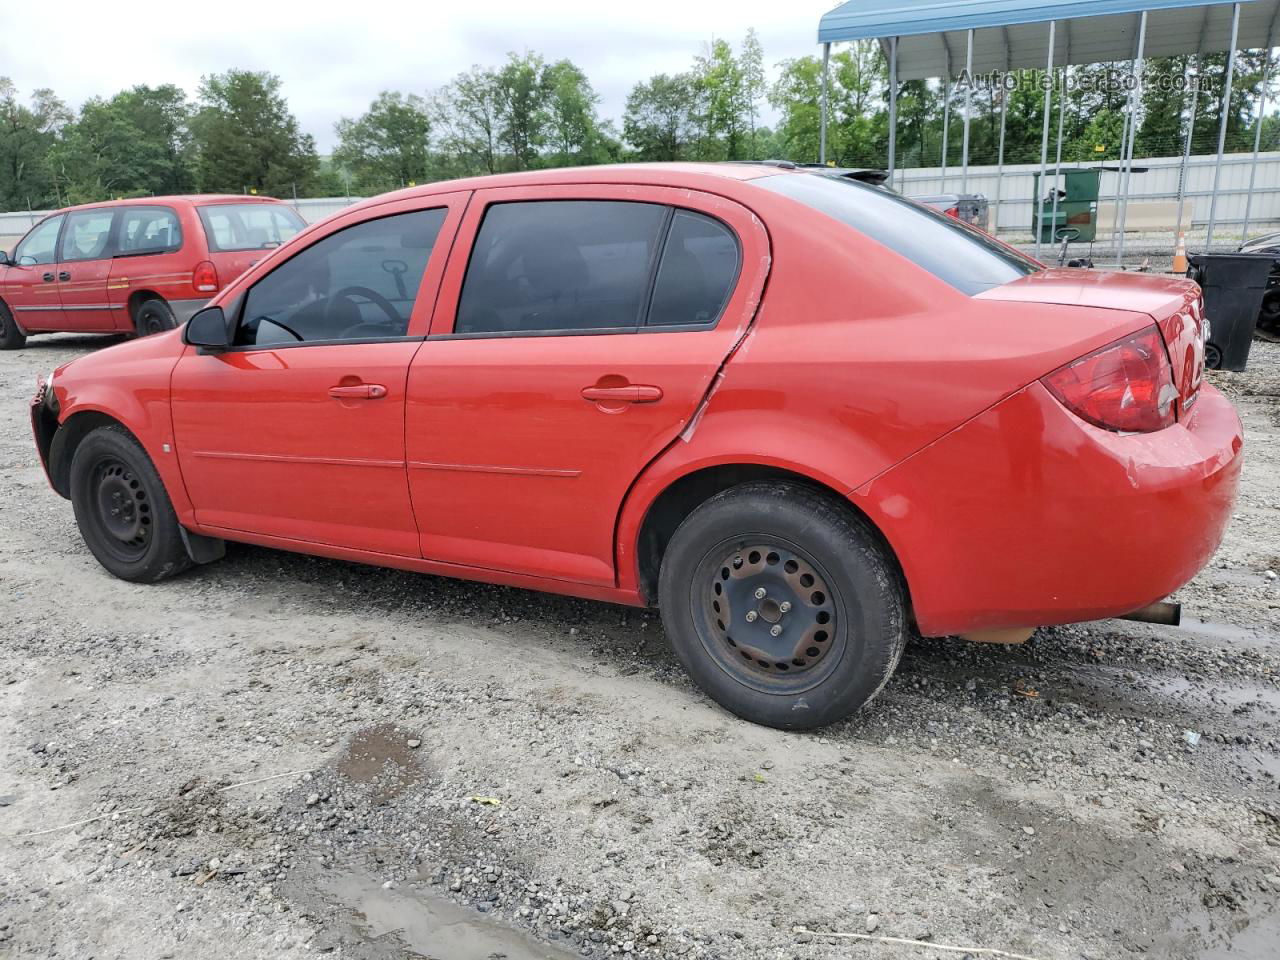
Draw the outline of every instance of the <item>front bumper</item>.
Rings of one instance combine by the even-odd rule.
[[[1227,527],[1242,465],[1243,432],[1234,408],[1220,392],[1207,385],[1185,421],[1157,433],[1122,435],[1098,429],[1072,416],[1037,381],[853,493],[852,498],[881,528],[901,561],[921,633],[934,635],[1075,622],[1121,615],[1162,599],[1189,581],[1211,559]]]
[[[31,400],[29,410],[32,426],[32,431],[41,465],[50,484],[57,491],[50,472],[50,464],[52,445],[59,425],[57,399],[49,380],[41,379]],[[58,490],[61,495],[67,495]]]

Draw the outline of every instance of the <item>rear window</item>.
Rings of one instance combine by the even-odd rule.
[[[246,203],[242,204],[219,204],[197,207],[204,228],[210,251],[223,252],[268,249],[279,246],[303,229],[305,223],[293,210],[281,204],[267,203]]]
[[[983,232],[887,190],[836,177],[818,174],[782,174],[755,180],[753,184],[788,197],[848,225],[913,262],[970,297],[1042,269],[1036,262],[1001,244]]]

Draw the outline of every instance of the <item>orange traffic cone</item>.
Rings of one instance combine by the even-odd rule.
[[[1185,233],[1181,231],[1177,235],[1177,240],[1173,259],[1172,272],[1176,274],[1185,275],[1188,268],[1185,240]]]

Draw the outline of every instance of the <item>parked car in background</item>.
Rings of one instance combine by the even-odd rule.
[[[29,335],[56,332],[151,334],[178,326],[254,262],[299,232],[305,224],[295,211],[276,199],[252,196],[208,195],[140,198],[73,207],[53,213],[34,225],[10,253],[0,252],[0,349],[19,349]]]
[[[896,666],[909,630],[1012,643],[1038,626],[1121,615],[1149,605],[1186,583],[1213,555],[1230,516],[1242,460],[1241,424],[1228,400],[1204,380],[1199,288],[1189,280],[1130,273],[1048,269],[979,231],[895,194],[836,176],[766,165],[659,164],[560,169],[429,184],[365,201],[325,220],[263,258],[183,328],[79,357],[40,383],[31,408],[36,445],[54,490],[70,500],[87,548],[116,577],[153,582],[222,556],[226,540],[661,609],[667,637],[698,684],[726,708],[757,722],[788,728],[816,727],[848,715],[879,692]]]

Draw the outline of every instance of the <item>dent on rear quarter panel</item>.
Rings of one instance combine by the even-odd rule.
[[[126,342],[77,359],[54,379],[62,424],[78,413],[93,411],[107,415],[120,422],[138,439],[151,459],[165,487],[180,522],[186,525],[194,525],[194,516],[178,466],[173,434],[170,404],[170,375],[183,350],[180,329]]]

